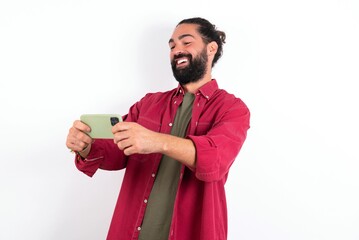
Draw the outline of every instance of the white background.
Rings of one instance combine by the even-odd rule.
[[[111,172],[99,171],[91,179],[75,169],[72,155],[64,145],[69,127],[83,113],[126,113],[130,106],[148,92],[168,90],[177,85],[170,70],[168,41],[176,24],[184,18],[199,16],[207,18],[228,34],[223,57],[214,68],[213,75],[219,82],[219,86],[240,97],[251,110],[251,128],[243,148],[231,169],[226,186],[228,202],[230,240],[263,240],[267,239],[286,240],[359,240],[359,234],[359,127],[358,105],[359,55],[359,5],[357,0],[313,0],[291,1],[286,0],[214,1],[134,1],[64,0],[60,1],[38,0],[0,0],[0,131],[1,136],[0,199],[0,239],[9,240],[94,240],[105,239],[124,171]]]

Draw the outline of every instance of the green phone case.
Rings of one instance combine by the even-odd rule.
[[[122,116],[118,114],[82,114],[80,118],[81,121],[91,127],[91,131],[89,134],[90,137],[94,139],[113,139],[113,134],[111,130],[116,121],[122,121]]]

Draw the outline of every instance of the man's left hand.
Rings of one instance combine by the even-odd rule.
[[[156,152],[160,152],[161,148],[161,143],[155,140],[159,139],[155,137],[159,134],[156,132],[154,132],[136,123],[132,122],[118,122],[112,129],[114,136],[114,142],[119,148],[119,149],[123,150],[125,155],[131,155],[136,153],[141,154],[147,154]]]

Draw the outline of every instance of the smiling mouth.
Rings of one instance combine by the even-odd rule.
[[[176,66],[177,68],[181,68],[186,67],[189,63],[189,59],[187,58],[180,58],[175,60]]]

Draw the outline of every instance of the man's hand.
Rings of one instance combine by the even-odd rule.
[[[114,136],[114,142],[119,148],[119,149],[123,150],[125,155],[131,155],[136,153],[141,154],[146,154],[158,152],[161,152],[162,145],[161,144],[157,137],[159,134],[156,132],[151,131],[140,125],[136,123],[132,122],[120,122],[115,125],[112,129]]]
[[[86,133],[90,132],[91,130],[89,126],[78,120],[76,120],[73,124],[69,131],[66,142],[66,146],[73,151],[78,152],[81,156],[85,158],[88,154],[90,150],[90,146],[92,142],[92,139]]]
[[[152,131],[134,122],[119,122],[112,129],[114,136],[114,142],[122,151],[123,149],[125,155],[129,155],[137,153],[140,154],[159,153],[164,154],[184,164],[192,169],[194,169],[196,165],[196,161],[195,157],[196,151],[194,144],[191,140],[170,135],[171,134],[165,134]]]

